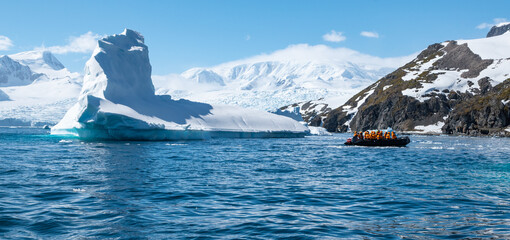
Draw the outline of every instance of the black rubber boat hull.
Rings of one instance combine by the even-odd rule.
[[[346,145],[367,146],[393,146],[402,147],[407,145],[410,141],[409,137],[404,137],[402,138],[393,139],[387,140],[364,140],[350,141],[343,143]]]

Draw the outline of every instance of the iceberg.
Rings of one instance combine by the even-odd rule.
[[[186,100],[174,100],[168,95],[156,95],[151,76],[151,66],[149,61],[148,48],[144,43],[144,37],[138,32],[127,29],[122,33],[99,39],[98,44],[91,57],[86,64],[82,90],[76,104],[70,108],[60,122],[51,129],[51,135],[71,135],[87,140],[172,140],[217,138],[222,137],[239,138],[300,137],[306,136],[310,132],[307,127],[290,118],[262,111],[224,105],[214,105]]]

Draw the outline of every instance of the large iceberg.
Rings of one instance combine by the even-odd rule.
[[[138,140],[162,140],[203,139],[221,137],[302,137],[309,132],[308,128],[290,118],[262,111],[245,109],[238,107],[219,105],[213,105],[185,100],[172,100],[169,95],[156,95],[151,77],[151,66],[149,62],[148,48],[144,43],[144,39],[142,35],[132,30],[126,29],[123,33],[106,37],[98,41],[98,45],[86,64],[83,85],[78,101],[66,114],[60,122],[50,130],[53,135],[73,135],[85,139]]]

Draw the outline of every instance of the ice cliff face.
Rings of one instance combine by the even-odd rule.
[[[507,128],[510,124],[510,90],[508,82],[510,78],[510,31],[503,34],[481,39],[450,41],[431,45],[410,62],[384,77],[355,95],[342,106],[331,111],[324,120],[324,127],[331,131],[363,131],[369,129],[392,127],[397,130],[440,133],[481,134],[508,134]]]
[[[70,109],[61,121],[52,130],[52,134],[71,134],[86,139],[111,139],[124,140],[128,139],[147,140],[186,139],[199,139],[215,137],[289,137],[304,136],[309,130],[296,121],[289,118],[264,112],[220,105],[213,105],[185,100],[174,101],[167,95],[156,95],[153,86],[151,76],[151,67],[148,56],[148,49],[144,42],[144,38],[137,32],[127,29],[122,33],[101,39],[91,58],[87,63],[83,86],[78,103]]]

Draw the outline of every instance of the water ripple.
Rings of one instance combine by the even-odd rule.
[[[492,238],[497,239],[510,239],[510,158],[509,139],[475,138],[438,136],[412,136],[413,141],[407,148],[380,148],[348,147],[341,145],[347,134],[299,139],[222,139],[203,141],[164,142],[81,142],[75,139],[62,139],[48,136],[46,131],[35,129],[0,129],[0,239],[100,239],[105,238],[120,239],[239,238],[262,239],[334,239],[338,238],[365,239],[385,238],[392,239]]]

